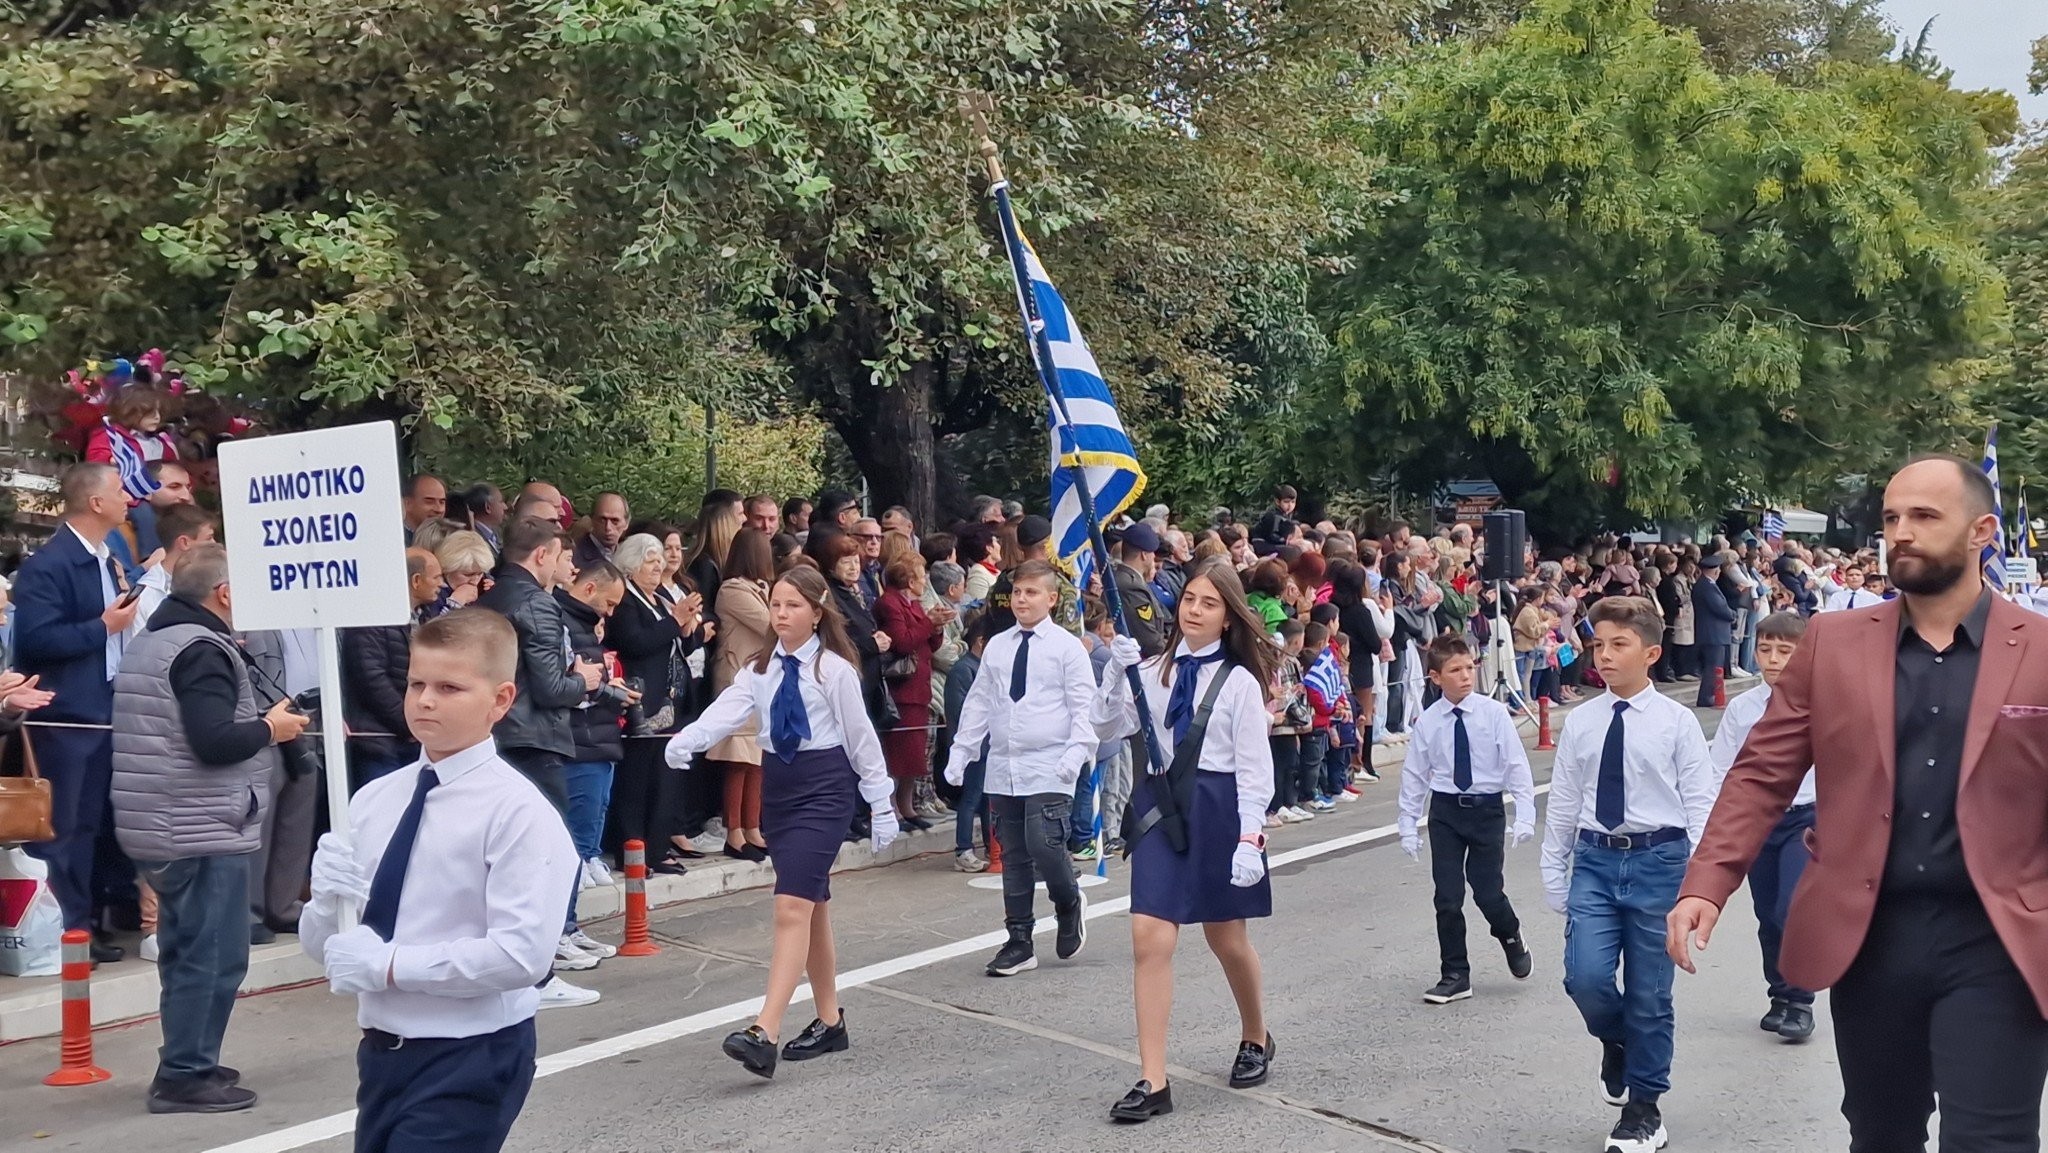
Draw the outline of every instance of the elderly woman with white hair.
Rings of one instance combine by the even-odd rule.
[[[432,549],[443,571],[444,594],[428,611],[428,616],[437,616],[459,607],[473,604],[481,593],[490,587],[490,574],[497,565],[496,552],[480,534],[465,528],[447,533]]]
[[[678,702],[687,698],[691,676],[687,658],[710,631],[701,618],[702,599],[694,595],[672,604],[660,594],[668,564],[662,539],[643,532],[624,538],[613,552],[612,562],[626,578],[626,593],[606,623],[605,645],[618,654],[626,678],[638,680],[649,734],[671,734],[682,728]],[[684,871],[683,857],[702,856],[678,835],[682,780],[664,769],[664,742],[627,734],[624,757],[616,773],[612,807],[616,829],[621,840],[641,840],[648,848],[651,869],[675,875]]]

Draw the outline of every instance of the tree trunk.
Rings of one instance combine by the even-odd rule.
[[[931,417],[931,396],[935,366],[926,361],[915,366],[892,386],[863,390],[873,403],[864,411],[834,413],[833,424],[868,483],[872,509],[877,512],[898,504],[909,510],[921,533],[934,531],[937,489],[934,434]]]

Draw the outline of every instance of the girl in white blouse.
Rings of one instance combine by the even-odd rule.
[[[762,827],[776,874],[773,948],[764,1005],[753,1026],[727,1036],[722,1050],[758,1076],[773,1077],[781,1021],[800,979],[808,975],[818,1018],[779,1051],[782,1060],[800,1061],[848,1049],[848,1037],[835,986],[836,956],[829,918],[829,873],[859,797],[870,806],[873,847],[877,853],[897,837],[899,827],[880,743],[866,711],[852,644],[821,575],[812,568],[794,568],[772,587],[768,614],[778,643],[750,667],[743,668],[701,717],[668,741],[665,758],[672,768],[688,769],[694,757],[736,733],[755,730],[762,753]]]
[[[1275,1049],[1263,1019],[1261,966],[1247,932],[1246,919],[1271,915],[1271,892],[1264,854],[1264,817],[1273,789],[1267,690],[1278,655],[1259,616],[1249,608],[1238,576],[1222,557],[1199,565],[1184,589],[1166,653],[1140,664],[1139,675],[1162,764],[1140,775],[1127,816],[1135,972],[1134,989],[1142,1080],[1111,1109],[1116,1121],[1139,1122],[1173,1110],[1166,1074],[1166,1044],[1173,989],[1173,958],[1181,925],[1198,923],[1223,968],[1240,1013],[1242,1038],[1229,1083],[1243,1089],[1264,1083]],[[1139,718],[1124,671],[1139,659],[1136,642],[1120,636],[1113,646],[1097,720],[1105,736],[1137,731]],[[1200,740],[1195,766],[1175,788],[1168,768],[1180,743]],[[1205,707],[1210,715],[1200,738],[1190,736]]]

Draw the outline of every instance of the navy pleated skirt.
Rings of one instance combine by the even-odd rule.
[[[829,873],[853,819],[858,798],[858,777],[842,747],[803,751],[787,764],[779,755],[764,751],[762,758],[762,832],[776,874],[773,892],[816,902],[829,901]]]
[[[1134,848],[1131,855],[1131,912],[1182,925],[1270,917],[1272,908],[1270,876],[1263,876],[1254,886],[1239,888],[1230,883],[1230,864],[1241,836],[1235,774],[1197,770],[1191,810],[1188,815],[1188,852],[1176,854],[1163,830],[1154,827]],[[1151,791],[1155,782],[1163,786],[1165,777],[1143,774],[1130,801],[1133,812],[1143,813],[1151,807]]]

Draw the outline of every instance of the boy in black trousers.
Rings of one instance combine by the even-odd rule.
[[[1512,976],[1521,980],[1530,974],[1533,960],[1523,941],[1517,917],[1505,893],[1503,872],[1508,833],[1505,800],[1511,796],[1514,804],[1513,845],[1523,844],[1534,836],[1535,810],[1532,772],[1511,712],[1501,702],[1473,693],[1477,667],[1467,640],[1448,634],[1434,639],[1426,649],[1427,676],[1442,694],[1418,719],[1403,767],[1398,825],[1403,851],[1419,861],[1419,824],[1427,801],[1442,979],[1423,996],[1426,1003],[1440,1005],[1472,997],[1463,907],[1467,882],[1493,936],[1501,942]]]

